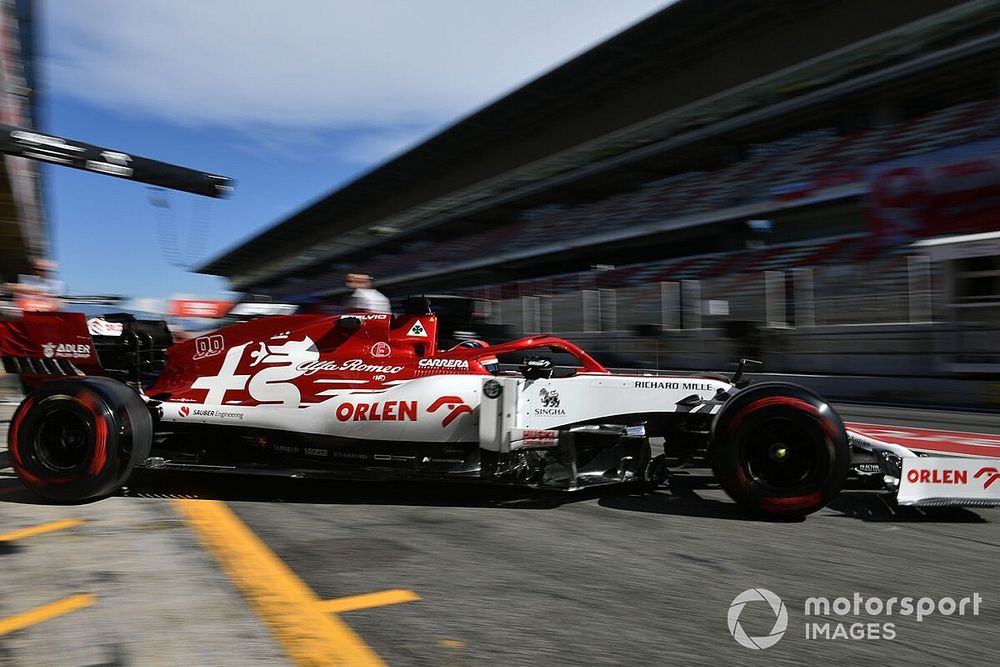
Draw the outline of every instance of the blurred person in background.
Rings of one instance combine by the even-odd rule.
[[[22,311],[55,311],[61,308],[61,297],[64,291],[64,283],[54,277],[57,267],[55,261],[44,259],[37,259],[32,262],[33,274],[21,274],[17,283],[8,283],[4,286],[5,290],[13,295],[16,306]]]
[[[345,286],[353,291],[347,302],[347,312],[356,312],[391,313],[390,301],[380,292],[372,287],[372,277],[366,274],[356,273],[348,273],[345,282]]]

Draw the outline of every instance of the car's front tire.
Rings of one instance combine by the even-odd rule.
[[[846,431],[838,414],[821,398],[803,387],[785,383],[763,383],[740,391],[726,403],[715,419],[708,453],[712,468],[720,484],[733,499],[752,512],[777,517],[795,517],[807,515],[825,506],[844,486],[850,463],[850,451]]]
[[[13,415],[8,433],[8,446],[13,468],[24,484],[34,492],[50,500],[61,502],[85,501],[109,495],[121,487],[128,478],[135,464],[148,458],[152,437],[152,418],[144,402],[134,391],[119,381],[100,377],[80,377],[48,383],[26,397]]]

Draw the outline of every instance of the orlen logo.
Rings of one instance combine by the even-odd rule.
[[[984,476],[988,475],[984,481],[983,489],[988,489],[992,484],[1000,479],[1000,470],[993,467],[984,467],[975,473],[974,478],[979,479]]]
[[[472,408],[463,401],[460,397],[454,396],[442,396],[433,402],[427,410],[428,413],[433,413],[445,406],[450,412],[442,419],[442,427],[446,427],[461,415],[473,412]]]
[[[417,421],[417,401],[399,401],[393,400],[391,401],[355,404],[347,402],[340,404],[336,411],[337,419],[342,422],[351,421]]]
[[[190,410],[188,406],[181,406],[179,409],[179,413],[181,417],[185,417],[189,416],[190,412]]]
[[[912,469],[907,472],[907,481],[911,483],[934,484],[966,484],[968,480],[968,471],[964,470],[915,469]],[[979,473],[975,476],[978,477]]]

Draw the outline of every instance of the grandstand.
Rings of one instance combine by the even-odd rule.
[[[450,292],[494,301],[493,317],[525,333],[557,330],[637,363],[689,367],[720,366],[736,352],[755,352],[786,371],[845,371],[837,351],[879,354],[864,367],[867,372],[928,373],[929,357],[936,372],[996,371],[1000,358],[982,332],[1000,328],[996,268],[979,266],[1000,248],[986,245],[978,257],[937,260],[920,239],[987,232],[1000,229],[1000,1],[877,3],[837,1],[711,3],[682,0],[480,111],[209,263],[201,271],[229,276],[235,288],[284,300],[336,299],[346,269],[372,272],[387,293]]]

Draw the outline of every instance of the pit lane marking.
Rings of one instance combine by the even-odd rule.
[[[384,666],[383,661],[344,621],[324,608],[324,602],[282,561],[221,501],[176,499],[174,505],[264,621],[294,663],[305,666],[334,665]],[[333,604],[339,600],[326,601]]]
[[[74,527],[83,524],[85,520],[79,519],[67,519],[47,523],[2,534],[0,534],[0,542],[7,542]]]
[[[321,609],[328,613],[338,613],[421,600],[420,596],[410,590],[389,590],[372,593],[352,596],[322,601],[318,603]]]
[[[0,619],[0,637],[7,634],[92,605],[96,599],[93,594],[82,594],[69,597],[62,600],[39,607],[31,611],[9,617],[5,619]]]

